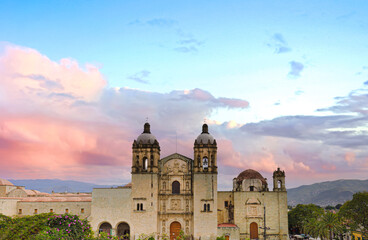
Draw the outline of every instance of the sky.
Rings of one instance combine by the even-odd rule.
[[[0,179],[46,179],[53,178],[82,181],[100,184],[124,184],[130,181],[132,142],[143,132],[143,125],[147,120],[161,147],[161,158],[176,152],[193,158],[193,142],[201,132],[201,126],[205,121],[218,144],[219,190],[231,190],[232,180],[242,171],[250,168],[258,171],[268,179],[272,189],[272,173],[279,167],[286,172],[286,186],[290,188],[317,182],[341,179],[368,179],[368,30],[368,1],[300,1],[296,0],[284,1],[140,1],[13,1],[1,0],[0,8]]]

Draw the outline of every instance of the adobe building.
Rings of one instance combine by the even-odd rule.
[[[64,213],[67,206],[71,214],[79,214],[82,208],[93,229],[98,232],[103,231],[113,235],[128,236],[132,239],[137,239],[143,235],[153,235],[157,240],[166,237],[170,239],[176,239],[180,232],[190,239],[203,240],[212,239],[224,235],[226,239],[264,239],[265,234],[268,240],[288,239],[287,194],[285,186],[285,173],[278,168],[273,174],[273,191],[269,191],[267,180],[258,172],[250,169],[241,172],[233,181],[233,189],[229,191],[218,191],[217,143],[214,137],[209,133],[207,124],[202,125],[202,133],[194,140],[193,159],[177,153],[161,158],[159,142],[151,132],[149,123],[146,123],[142,134],[133,142],[132,151],[132,182],[122,187],[112,188],[97,188],[93,190],[91,199],[87,195],[82,197],[83,201],[70,202],[62,201],[52,207],[59,213]],[[0,186],[0,213],[8,215],[19,215],[19,209],[22,208],[22,214],[32,214],[32,209],[41,209],[46,212],[54,202],[47,201],[39,202],[42,196],[38,196],[38,202],[29,195],[15,198],[9,195],[9,182]],[[32,198],[32,204],[25,203],[27,198]],[[69,196],[68,200],[73,197],[77,199],[75,195]]]

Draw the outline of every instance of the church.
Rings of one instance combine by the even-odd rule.
[[[285,173],[278,168],[273,174],[273,191],[269,191],[267,180],[258,172],[250,169],[241,172],[233,181],[233,189],[229,191],[218,191],[217,143],[214,137],[209,133],[207,124],[202,125],[202,131],[194,142],[194,149],[193,159],[177,153],[161,158],[159,142],[151,132],[149,123],[145,123],[143,133],[133,142],[132,151],[132,181],[128,186],[111,189],[94,189],[92,195],[91,215],[90,220],[93,228],[119,235],[129,233],[132,239],[137,239],[143,234],[152,234],[158,239],[165,237],[176,239],[180,232],[191,239],[214,239],[218,236],[224,235],[226,239],[261,239],[265,237],[269,239],[280,239],[284,240],[288,238],[287,195],[285,184]]]
[[[202,131],[194,141],[193,154],[193,159],[177,153],[161,158],[159,142],[151,132],[150,123],[145,123],[143,131],[132,144],[131,183],[117,188],[94,188],[92,194],[77,193],[63,194],[57,193],[47,194],[14,186],[8,181],[0,179],[0,213],[11,216],[29,215],[45,212],[66,213],[77,214],[88,219],[94,231],[103,232],[133,240],[149,235],[157,239],[176,239],[180,235],[188,239],[214,240],[219,236],[224,236],[226,240],[266,239],[273,240],[284,240],[288,239],[287,194],[285,186],[285,172],[278,169],[273,172],[273,191],[269,190],[267,179],[263,178],[259,172],[249,169],[242,172],[233,180],[233,188],[228,191],[218,191],[217,143],[215,139],[209,132],[207,124],[203,124]]]

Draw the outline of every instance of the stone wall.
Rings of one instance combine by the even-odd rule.
[[[4,198],[0,198],[0,213],[5,215],[8,216],[13,216],[17,215],[17,202],[19,201],[18,199]]]
[[[260,239],[263,239],[264,217],[264,206],[266,206],[266,227],[271,229],[266,231],[267,235],[267,239],[287,239],[288,228],[287,211],[287,199],[286,192],[235,192],[234,195],[235,207],[234,211],[235,219],[235,223],[240,229],[240,239],[250,238],[250,224],[253,222],[258,224],[258,234]]]
[[[58,214],[63,214],[67,212],[71,214],[79,215],[83,218],[89,217],[91,212],[91,202],[89,201],[85,202],[81,201],[75,201],[71,202],[62,201],[19,201],[15,208],[18,216],[25,215],[31,215],[43,213],[47,213],[51,212]],[[21,209],[22,214],[19,214],[19,209]]]
[[[193,194],[194,216],[193,215],[194,223],[194,238],[203,240],[210,239],[216,239],[217,235],[217,174],[201,173],[195,173],[193,176]],[[204,211],[204,204],[210,204],[210,211]]]
[[[106,222],[112,225],[113,231],[115,235],[118,224],[125,222],[132,228],[132,224],[131,217],[132,212],[131,189],[129,188],[94,188],[92,195],[92,203],[91,216],[87,219],[89,219],[93,230],[98,232],[100,224]]]
[[[219,191],[217,194],[218,197],[217,202],[218,202],[217,207],[218,211],[217,215],[218,220],[218,224],[224,223],[228,223],[232,222],[230,218],[229,220],[229,212],[230,204],[232,207],[232,212],[233,210],[234,203],[233,192],[231,191]],[[225,203],[227,200],[228,205],[226,208]]]
[[[132,194],[131,223],[132,221],[131,230],[131,236],[138,238],[142,234],[158,234],[158,193],[158,174],[152,173],[140,173],[138,174],[132,174]],[[137,204],[143,204],[143,210],[137,210]]]
[[[218,236],[228,236],[229,238],[229,240],[239,240],[240,238],[239,228],[237,227],[218,227]]]

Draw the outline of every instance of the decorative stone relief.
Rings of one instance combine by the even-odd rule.
[[[171,199],[171,209],[174,210],[180,210],[181,208],[181,200],[179,199]]]
[[[258,207],[256,206],[248,206],[248,215],[251,216],[256,216],[260,215],[259,210],[258,212]]]
[[[167,162],[164,167],[163,172],[166,174],[176,174],[187,173],[188,171],[186,163],[185,163],[180,160],[172,160],[168,162]]]
[[[181,172],[180,165],[178,161],[176,160],[175,159],[173,170],[174,174],[176,174],[180,172]]]

